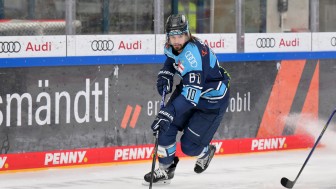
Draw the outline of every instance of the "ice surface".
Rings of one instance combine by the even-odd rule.
[[[215,156],[208,169],[203,174],[197,174],[193,172],[195,158],[182,158],[176,170],[175,177],[170,185],[160,186],[153,186],[153,188],[206,189],[224,188],[233,189],[271,189],[284,188],[280,183],[281,177],[286,177],[291,180],[294,180],[308,154],[310,149],[305,150],[283,151],[260,153],[233,155]],[[82,168],[60,169],[53,169],[30,172],[4,173],[0,174],[0,189],[90,189],[124,189],[147,188],[149,187],[142,184],[144,174],[150,171],[151,165],[150,161],[138,163],[87,167]],[[315,151],[294,187],[294,188],[311,189],[332,189],[336,188],[336,155],[335,151],[325,148],[318,148]]]
[[[261,153],[215,156],[207,170],[201,174],[197,174],[193,172],[194,165],[196,160],[195,158],[181,158],[179,163],[176,169],[175,176],[170,185],[160,186],[153,186],[153,189],[157,188],[164,189],[168,188],[175,189],[279,189],[284,188],[280,183],[281,178],[285,177],[293,181],[301,168],[311,149],[268,152]],[[0,188],[3,189],[104,189],[144,189],[149,187],[142,185],[144,174],[150,171],[151,167],[151,160],[139,163],[121,164],[113,165],[95,166],[80,168],[61,168],[30,172],[0,173]],[[299,178],[294,186],[295,189],[336,189],[336,142],[335,125],[330,124],[321,141],[324,147],[315,149],[315,150]],[[307,128],[308,132],[317,138],[325,124],[325,120],[316,121],[305,119],[306,123],[302,122]],[[297,123],[297,116],[291,116],[287,118],[287,123]]]

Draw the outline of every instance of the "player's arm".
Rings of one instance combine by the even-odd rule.
[[[201,95],[203,87],[202,87],[204,80],[203,82],[202,75],[202,71],[193,71],[184,75],[182,79],[183,86],[181,94],[176,97],[164,110],[168,112],[174,116],[178,115],[182,115],[184,113],[197,105]]]
[[[173,66],[174,61],[175,60],[167,56],[167,58],[162,69],[159,71],[157,79],[157,88],[158,92],[162,97],[163,90],[165,89],[167,94],[171,92],[173,87],[173,80],[175,72],[176,71]]]

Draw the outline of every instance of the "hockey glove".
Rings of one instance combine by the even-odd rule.
[[[162,94],[164,89],[166,90],[166,94],[168,94],[172,92],[173,81],[174,73],[171,72],[166,70],[161,70],[158,75],[157,82],[157,88],[158,92],[162,97]]]
[[[173,116],[165,110],[161,109],[154,121],[151,127],[154,132],[154,133],[159,130],[161,132],[165,132],[169,129],[170,125],[171,124],[173,120]]]

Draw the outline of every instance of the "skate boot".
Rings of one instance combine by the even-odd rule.
[[[216,149],[217,148],[213,145],[209,145],[209,153],[206,157],[197,159],[194,170],[197,173],[201,173],[206,170],[210,163],[215,153]]]
[[[174,177],[174,173],[179,159],[178,157],[174,157],[174,163],[167,168],[168,169],[163,169],[159,168],[154,171],[153,176],[153,183],[168,184],[169,184],[171,179]],[[151,181],[151,171],[144,176],[144,180],[148,183],[152,182]]]

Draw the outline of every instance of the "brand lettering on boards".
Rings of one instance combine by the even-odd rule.
[[[284,137],[280,138],[276,138],[264,139],[256,139],[252,140],[251,149],[252,151],[257,150],[263,150],[278,149],[282,149],[286,147],[285,144],[286,138]]]
[[[85,157],[86,151],[74,151],[72,152],[65,152],[47,153],[45,155],[45,160],[44,165],[57,165],[70,164],[86,162]]]

